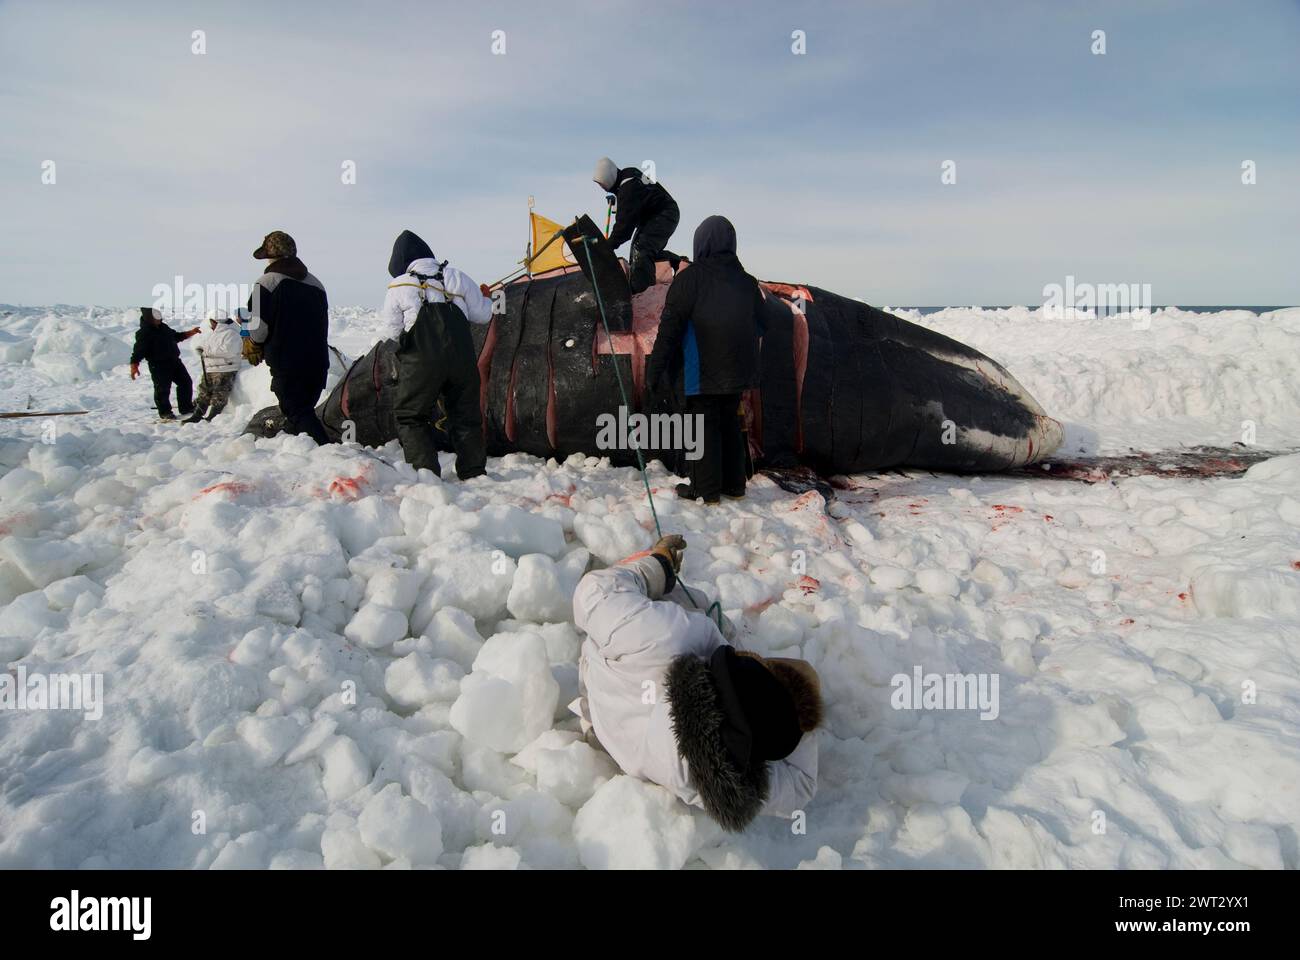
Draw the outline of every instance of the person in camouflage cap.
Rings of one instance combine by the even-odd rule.
[[[325,288],[298,257],[295,241],[284,231],[271,231],[253,254],[254,259],[271,261],[255,284],[247,306],[250,313],[249,339],[260,346],[271,373],[271,387],[286,421],[286,432],[308,434],[320,445],[331,442],[314,409],[326,384],[328,365],[328,302]]]
[[[292,237],[282,231],[276,230],[266,235],[260,247],[253,254],[254,259],[275,260],[297,256],[296,244]]]

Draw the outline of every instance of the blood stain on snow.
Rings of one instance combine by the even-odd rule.
[[[361,497],[361,488],[368,482],[368,478],[362,473],[354,477],[338,477],[331,481],[328,490],[329,495],[338,497],[348,501],[355,501]]]
[[[217,483],[202,489],[191,500],[196,500],[203,496],[213,493],[224,492],[234,496],[249,492],[253,489],[253,484],[244,481],[232,480]]]
[[[8,536],[15,528],[29,517],[29,514],[23,513],[15,513],[0,519],[0,537]]]
[[[1300,570],[1300,560],[1292,561],[1291,567],[1296,570]]]
[[[1048,514],[1044,514],[1043,518],[1045,522],[1052,522],[1054,518],[1053,515]]]
[[[576,491],[576,485],[571,484],[565,493],[553,493],[547,496],[544,502],[556,502],[565,507],[571,508],[571,500],[573,495]]]
[[[790,508],[791,512],[798,510],[824,502],[821,494],[814,490],[810,490],[799,496],[794,500]]]
[[[1015,513],[1019,513],[1023,512],[1023,508],[1014,505],[994,504],[992,506],[994,510]]]
[[[805,575],[800,577],[796,585],[806,596],[820,590],[820,582],[816,579]]]
[[[1188,594],[1185,592],[1181,592],[1176,595],[1180,601],[1186,601],[1188,598]]]

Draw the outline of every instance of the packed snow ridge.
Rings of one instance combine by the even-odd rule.
[[[767,818],[732,836],[658,787],[623,777],[605,754],[582,740],[567,705],[576,694],[579,636],[572,623],[571,592],[583,572],[648,547],[654,527],[637,472],[579,455],[557,463],[517,454],[489,460],[490,477],[463,483],[413,476],[395,443],[377,452],[286,436],[256,441],[239,433],[251,412],[270,401],[263,369],[243,371],[229,410],[211,424],[155,424],[147,385],[125,377],[134,314],[105,308],[0,308],[0,402],[5,410],[87,409],[88,416],[5,421],[0,447],[0,662],[12,677],[101,676],[103,709],[0,709],[0,867],[544,868],[549,867],[1300,867],[1300,455],[1280,456],[1229,480],[1141,477],[1100,484],[915,474],[838,478],[835,498],[790,494],[760,475],[746,501],[709,508],[673,497],[674,478],[654,463],[649,477],[664,529],[688,538],[684,578],[720,601],[746,648],[809,659],[822,675],[827,704],[817,796],[797,823]],[[1233,443],[1250,420],[1261,448],[1300,448],[1300,310],[1205,315],[1159,310],[1141,331],[1128,320],[1050,321],[1024,310],[954,310],[916,319],[998,358],[1070,431],[1071,452]],[[997,710],[898,708],[898,692],[918,674],[997,678]],[[334,310],[331,342],[357,357],[376,339],[373,312]]]

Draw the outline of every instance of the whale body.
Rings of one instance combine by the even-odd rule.
[[[760,383],[741,398],[751,455],[756,468],[806,466],[826,475],[909,467],[958,472],[987,472],[1021,467],[1049,456],[1062,443],[1062,423],[1050,417],[1001,364],[964,344],[856,300],[808,285],[759,281],[764,293]],[[504,287],[504,309],[486,326],[472,325],[481,380],[481,407],[489,454],[520,452],[561,459],[575,453],[610,457],[614,463],[635,463],[635,453],[602,442],[602,426],[613,415],[682,413],[681,381],[652,392],[643,379],[673,270],[667,262],[658,264],[658,283],[633,298],[628,291],[625,268],[585,217],[571,228],[579,265],[513,281]],[[354,362],[317,410],[330,435],[377,448],[398,437],[393,410],[397,378],[396,343],[388,339]],[[253,417],[245,431],[265,437],[284,428],[278,409],[270,406]],[[647,446],[643,452],[682,474],[686,466],[683,449]],[[450,440],[439,432],[439,447],[451,450]]]

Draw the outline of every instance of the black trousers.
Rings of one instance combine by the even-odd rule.
[[[702,458],[690,462],[691,484],[695,493],[707,500],[714,500],[724,493],[737,496],[744,493],[746,485],[746,453],[743,426],[741,419],[739,394],[699,395],[685,398],[687,415],[703,417],[703,445]]]
[[[177,396],[177,405],[182,416],[188,416],[193,411],[192,380],[179,358],[172,362],[164,364],[150,363],[149,368],[153,384],[155,405],[160,416],[172,416],[171,389],[175,384]]]
[[[639,225],[632,242],[629,271],[629,283],[633,294],[641,292],[654,284],[655,274],[655,260],[665,249],[680,220],[679,210],[675,202]]]
[[[480,380],[476,353],[467,320],[459,307],[441,303],[425,303],[410,330],[402,333],[397,354],[399,373],[394,409],[400,442],[407,462],[417,469],[426,468],[441,476],[434,428],[438,402],[442,402],[446,418],[445,429],[456,454],[456,475],[463,480],[485,474],[486,456],[480,407]]]
[[[286,421],[285,432],[292,434],[306,433],[320,446],[331,442],[315,411],[315,407],[324,388],[325,374],[311,375],[278,373],[273,370],[271,387]]]

